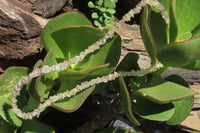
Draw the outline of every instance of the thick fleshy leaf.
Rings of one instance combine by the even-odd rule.
[[[200,23],[192,32],[192,38],[199,36],[200,36]]]
[[[54,84],[54,81],[57,77],[58,79],[58,72],[56,71],[52,71],[54,72],[49,72],[51,73],[44,74],[37,78],[36,85],[36,87],[35,88],[38,96],[45,99],[46,98],[48,98],[50,92]],[[57,63],[54,57],[54,52],[52,51],[50,51],[46,56],[43,62],[43,65],[42,66],[46,65],[51,66],[57,64]]]
[[[139,55],[135,53],[128,53],[123,59],[118,66],[117,65],[116,71],[125,71],[138,70],[139,68],[139,66],[137,62],[139,58]],[[114,80],[113,82],[112,80],[114,88],[118,90],[120,90],[119,82],[118,80]]]
[[[102,70],[110,65],[108,64],[105,64],[101,65],[89,68],[89,69],[81,71],[68,71],[60,73],[59,78],[63,80],[72,80],[72,79],[76,80],[80,79],[87,78],[93,73],[97,71]]]
[[[5,72],[4,74],[0,80],[0,95],[2,95],[12,92],[12,91],[14,87],[23,76],[27,76],[28,74],[28,68],[24,67],[9,67]]]
[[[67,97],[62,100],[59,101],[53,104],[52,103],[52,107],[53,107],[59,110],[66,112],[73,112],[79,108],[83,103],[89,95],[93,90],[95,87],[96,86],[91,86],[93,87],[90,87],[76,94],[76,95],[69,98]],[[62,82],[58,92],[57,93],[65,92],[65,91],[73,89],[75,86],[81,83],[81,81],[68,81],[70,80]]]
[[[89,46],[97,41],[105,35],[105,32],[96,28],[87,26],[77,26],[75,27],[65,27],[61,29],[55,30],[55,31],[51,33],[51,35],[56,43],[56,44],[61,50],[64,55],[66,61],[67,60],[68,60],[79,54],[80,52],[84,50]]]
[[[180,99],[192,96],[196,94],[197,92],[180,85],[172,82],[166,81],[158,77],[159,78],[153,78],[146,87],[139,90],[135,92],[137,95],[141,95],[154,102],[161,104],[167,103],[171,101]]]
[[[198,59],[200,59],[200,36],[197,37],[186,41],[185,41],[173,43],[166,45],[159,50],[158,53],[158,60],[163,64],[169,66],[178,67],[182,67],[189,64]]]
[[[54,31],[61,28],[69,26],[74,26],[87,25],[92,26],[92,24],[82,13],[78,12],[69,12],[64,14],[63,14],[53,19],[47,24],[42,32],[41,37],[42,41],[46,51],[49,52],[53,49],[53,50],[57,52],[55,52],[55,58],[64,58],[64,56],[62,52],[62,49],[59,48],[54,40],[51,36],[50,34]]]
[[[159,2],[163,4],[169,15],[170,21],[170,25],[167,29],[166,27],[166,32],[168,32],[168,37],[167,35],[168,41],[168,43],[173,42],[175,42],[176,39],[178,34],[178,26],[176,17],[175,10],[176,0],[158,0]]]
[[[21,132],[19,133],[55,133],[55,130],[50,126],[40,122],[36,120],[26,120],[22,122],[24,123],[23,124],[21,128]]]
[[[152,10],[151,11],[151,7],[147,5],[144,9],[143,13],[142,14],[142,19],[140,28],[141,30],[143,40],[146,48],[150,56],[152,63],[155,64],[156,62],[157,51],[164,45],[167,44],[167,35],[166,30],[167,26],[166,23],[160,14],[161,13],[157,13]],[[159,28],[156,27],[159,25]]]
[[[133,111],[138,115],[143,118],[151,120],[162,121],[166,121],[170,119],[174,113],[174,107],[172,103],[162,104],[158,104],[153,102],[149,100],[144,97],[140,96],[137,96],[136,99],[136,103],[133,104]]]
[[[192,108],[194,100],[194,96],[190,96],[192,97],[188,97],[183,99],[172,101],[172,105],[173,104],[175,108],[175,112],[171,118],[167,121],[167,124],[174,125],[178,124],[184,120],[189,114]],[[189,86],[180,76],[176,75],[171,75],[167,77],[166,76],[165,80],[173,82],[184,86],[189,88]]]
[[[140,69],[139,68],[139,66],[137,62],[139,58],[139,55],[135,53],[128,53],[123,59],[118,66],[116,70],[117,71],[129,71],[133,69],[136,70]]]
[[[178,31],[178,40],[180,40],[179,38],[183,38],[181,37],[188,33],[188,32],[192,32],[200,23],[200,16],[199,18],[200,10],[200,2],[196,0],[183,0],[185,1],[180,0],[176,0],[175,8],[175,12],[178,24],[179,29]],[[185,40],[187,39],[182,39]]]
[[[139,121],[137,120],[133,114],[132,109],[132,102],[131,102],[132,100],[130,98],[129,93],[124,80],[122,76],[120,76],[119,79],[120,89],[120,93],[122,97],[122,107],[126,115],[130,121],[134,124],[138,126],[140,125]]]
[[[193,62],[183,67],[184,69],[195,70],[200,70],[200,59],[196,60]]]
[[[79,77],[91,76],[95,77],[95,76],[108,74],[109,73],[113,70],[117,63],[120,55],[121,46],[121,42],[120,38],[116,33],[115,36],[111,39],[109,39],[105,45],[101,47],[101,49],[94,52],[86,56],[84,60],[79,63],[75,64],[74,64],[68,69],[62,72],[60,72],[60,75],[64,75],[68,76],[67,72],[71,78],[74,74],[75,79],[77,74],[77,73],[81,76]],[[52,33],[52,36],[64,54],[66,60],[68,60],[79,54],[80,52],[84,50],[97,41],[105,35],[105,32],[95,28],[86,26],[82,26],[78,27],[69,27],[58,30]],[[101,68],[98,66],[109,63],[110,63],[110,65],[98,71],[94,69],[95,68],[97,69]],[[90,70],[92,70],[93,72],[92,74]],[[93,70],[91,69],[93,67]],[[81,72],[84,71],[84,73]],[[97,72],[93,71],[94,70]]]
[[[11,93],[6,94],[8,95],[4,95],[0,96],[0,116],[7,122],[13,126],[18,127],[20,127],[22,123],[21,119],[18,118],[12,110],[11,102],[11,98],[9,97],[11,97]]]
[[[168,43],[175,42],[178,35],[178,27],[179,29],[178,25],[177,20],[175,13],[175,8],[176,2],[175,4],[176,0],[170,0],[171,2],[170,3],[169,10],[170,24],[169,30],[168,41],[169,39]]]
[[[114,10],[115,6],[116,1],[112,0],[104,0],[104,6],[107,8],[113,8]]]
[[[37,93],[35,87],[36,89],[36,82],[37,78],[33,78],[35,79],[32,79],[28,85],[28,91],[29,95],[35,99],[38,99],[36,100],[41,101],[39,100],[40,98]],[[42,60],[38,60],[34,66],[33,69],[34,71],[36,68],[40,68],[41,67],[43,63]]]
[[[0,133],[14,133],[16,129],[16,127],[14,127],[5,121],[3,121],[5,120],[1,118],[1,115],[0,118]]]
[[[172,101],[172,105],[173,104],[175,109],[175,113],[173,115],[167,122],[167,124],[171,125],[175,125],[178,124],[184,120],[189,114],[192,108],[193,103],[194,99],[194,96],[189,97],[178,100]]]

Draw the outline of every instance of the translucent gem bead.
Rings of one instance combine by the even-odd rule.
[[[48,65],[44,65],[41,69],[42,73],[49,73],[50,71],[50,67]]]

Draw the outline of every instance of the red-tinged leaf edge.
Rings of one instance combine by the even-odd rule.
[[[52,49],[54,49],[54,51],[58,51],[55,56],[57,58],[63,58],[65,57],[61,54],[61,50],[56,46],[54,46],[55,43],[53,39],[50,35],[52,32],[53,31],[59,28],[61,28],[66,26],[71,26],[88,25],[93,26],[92,22],[82,13],[78,11],[74,11],[66,13],[65,13],[58,16],[53,19],[46,24],[41,34],[41,39],[43,44],[46,51],[48,52]],[[74,14],[77,18],[77,15],[83,19],[84,19],[84,22],[81,22],[85,24],[80,24],[80,22],[71,22],[66,24],[66,23],[64,23],[58,24],[62,21],[67,21],[66,18],[67,16],[68,20],[70,15],[70,18],[73,18]],[[46,35],[50,39],[44,39]],[[49,27],[50,25],[50,29]],[[46,43],[48,44],[45,44]]]
[[[0,76],[0,82],[3,81],[7,72],[8,71],[13,68],[16,68],[27,69],[27,73],[29,70],[29,68],[28,67],[16,66],[12,66],[8,68],[7,68],[4,73]],[[9,93],[8,91],[5,91],[5,95]],[[11,85],[9,84],[11,83],[7,84],[7,86]],[[15,84],[13,87],[14,89]],[[25,76],[25,75],[24,74],[24,76]],[[11,91],[10,90],[10,92],[11,92]]]
[[[174,42],[169,44],[164,45],[158,52],[158,56],[157,56],[159,61],[163,64],[167,66],[178,67],[183,67],[191,63],[196,60],[200,59],[200,51],[199,53],[200,45],[200,41],[198,42],[196,41],[200,40],[200,36],[187,40],[178,42]],[[191,43],[193,42],[193,44],[190,45],[190,41]],[[194,49],[193,47],[191,46],[194,46]]]
[[[122,97],[122,107],[126,115],[130,121],[134,124],[138,126],[140,126],[140,122],[137,120],[133,114],[132,107],[132,105],[128,90],[125,83],[124,79],[121,75],[119,78],[120,89],[120,93]]]
[[[37,83],[35,83],[37,79],[32,79],[30,82],[30,84],[28,88],[28,94],[33,98],[38,101],[40,101],[39,98],[39,97],[35,89],[35,84]],[[43,64],[42,60],[38,60],[33,68],[33,72],[36,68],[38,68]]]
[[[57,109],[62,111],[66,112],[70,113],[68,112],[73,112],[77,110],[84,102],[90,94],[91,94],[95,87],[95,85],[93,85],[89,91],[85,96],[86,97],[83,97],[81,102],[74,108],[69,110],[68,109],[64,109],[52,103],[51,106]]]
[[[64,76],[68,74],[70,75],[71,73],[73,77],[73,74],[84,73],[90,71],[92,72],[90,73],[94,72],[92,70],[96,71],[94,70],[96,69],[100,69],[106,67],[110,65],[110,63],[105,63],[107,64],[104,64],[96,66],[90,67],[89,69],[78,71],[72,71],[64,72],[60,73],[59,78],[60,79],[62,80],[62,75],[64,78],[65,80],[66,78]],[[77,77],[77,79],[83,78],[89,75],[86,75],[82,77]],[[76,80],[76,78],[72,78],[75,80]],[[69,80],[71,79],[70,77]]]
[[[152,63],[155,64],[156,62],[156,47],[155,42],[151,33],[150,28],[148,24],[148,20],[147,20],[149,12],[148,14],[149,10],[150,12],[149,7],[149,5],[146,5],[143,10],[142,17],[141,16],[142,22],[140,25],[141,35],[143,39],[144,43],[144,44],[148,44],[147,43],[150,45],[146,45],[145,46],[150,56]],[[141,24],[143,23],[144,21],[144,24]],[[153,51],[152,49],[153,46]],[[148,43],[150,42],[150,44]],[[146,31],[148,32],[145,32]]]
[[[156,103],[161,104],[165,104],[175,100],[178,100],[193,96],[198,92],[192,91],[194,92],[190,95],[184,96],[178,98],[174,98],[169,100],[161,100],[151,96],[147,94],[145,94],[140,90],[136,91],[135,90],[135,94],[140,95]],[[158,86],[156,85],[162,84],[167,82],[171,82],[170,81],[166,81],[162,79],[156,78],[152,80],[155,80],[151,83],[153,83],[150,87],[149,85],[150,88],[153,84],[153,86]],[[177,84],[174,82],[169,83],[172,84],[176,84],[178,86],[183,86],[178,84]],[[149,88],[142,88],[145,89],[151,89]],[[155,83],[153,82],[157,81],[157,83]]]

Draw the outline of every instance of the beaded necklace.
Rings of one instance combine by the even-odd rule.
[[[153,65],[150,68],[137,71],[123,72],[124,71],[118,72],[114,71],[113,73],[106,76],[98,77],[93,79],[89,81],[82,82],[82,83],[71,90],[66,92],[57,94],[58,95],[51,96],[43,103],[39,105],[37,109],[35,109],[31,112],[26,113],[21,111],[17,106],[17,101],[16,97],[20,95],[21,88],[25,85],[29,83],[32,79],[46,73],[49,73],[53,71],[61,71],[65,70],[71,66],[73,64],[78,63],[83,60],[85,56],[99,49],[101,45],[103,45],[106,43],[107,39],[111,38],[114,36],[114,32],[119,28],[120,28],[122,23],[125,23],[125,21],[130,21],[131,18],[134,18],[134,15],[140,13],[143,7],[147,4],[148,4],[155,7],[155,8],[160,10],[163,18],[169,26],[169,16],[163,5],[156,0],[141,0],[134,9],[132,9],[126,14],[123,17],[114,27],[107,32],[105,36],[95,43],[83,51],[78,55],[71,59],[67,61],[62,62],[52,66],[48,66],[46,65],[41,68],[37,68],[26,76],[19,80],[19,81],[14,88],[13,91],[11,98],[12,104],[12,109],[15,113],[18,116],[24,119],[31,119],[34,117],[39,117],[40,113],[45,110],[46,107],[51,106],[51,104],[57,101],[66,97],[71,97],[75,95],[79,92],[89,87],[103,82],[105,83],[109,81],[114,80],[120,76],[143,76],[147,74],[155,71],[164,66],[160,63]]]

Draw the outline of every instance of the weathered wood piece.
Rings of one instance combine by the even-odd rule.
[[[60,11],[66,4],[68,0],[40,0],[36,1],[33,3],[32,10],[34,13],[39,15],[45,18],[53,17],[56,13]]]
[[[44,19],[32,13],[30,6],[18,1],[14,0],[1,0],[0,3],[0,58],[7,59],[22,59],[27,56],[33,55],[39,52],[39,51],[42,47],[39,36],[40,36],[42,29],[43,26],[50,20]]]

